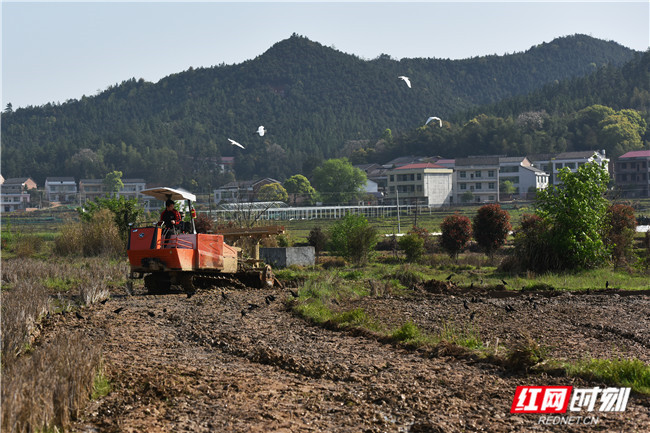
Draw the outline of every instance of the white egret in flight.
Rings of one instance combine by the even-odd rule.
[[[408,77],[404,76],[400,76],[397,78],[404,80],[408,87],[411,88],[411,86],[410,79]]]
[[[228,139],[232,145],[238,146],[239,147],[243,149],[245,149],[244,146],[243,146],[239,143],[229,138]]]
[[[440,118],[436,117],[429,117],[426,122],[425,125],[425,126],[430,122],[433,120],[438,120],[439,122],[439,126],[442,127],[442,122]]]
[[[256,132],[257,133],[261,136],[265,136],[264,135],[266,131],[264,127],[265,126],[259,126],[259,127]]]

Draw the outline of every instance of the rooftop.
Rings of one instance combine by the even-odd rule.
[[[590,158],[594,156],[594,154],[599,153],[599,152],[592,150],[588,150],[586,151],[564,152],[556,155],[555,158],[556,160],[561,159],[577,159],[582,158],[586,159]]]
[[[645,158],[650,157],[650,150],[640,150],[638,151],[631,151],[626,153],[619,157],[619,159],[624,158]]]
[[[6,185],[15,184],[22,184],[26,182],[32,178],[26,177],[22,177],[20,178],[9,178],[4,181],[5,186]]]
[[[410,164],[402,166],[396,168],[396,170],[417,169],[443,169],[447,168],[440,165],[439,165],[431,163],[413,163],[415,164]]]

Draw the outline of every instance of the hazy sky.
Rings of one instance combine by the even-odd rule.
[[[631,2],[413,2],[192,2],[51,2],[31,3],[2,0],[2,109],[11,101],[14,108],[56,102],[94,95],[112,85],[133,77],[155,82],[166,76],[189,68],[238,63],[262,54],[275,43],[289,37],[294,32],[327,46],[368,59],[384,53],[396,58],[460,58],[525,51],[532,46],[562,36],[580,33],[607,40],[612,40],[632,49],[644,51],[650,46],[650,3],[646,0],[635,0]]]

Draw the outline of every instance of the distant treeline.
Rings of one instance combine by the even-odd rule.
[[[31,176],[41,185],[47,176],[72,176],[76,178],[103,178],[108,171],[117,170],[128,176],[206,191],[233,179],[230,173],[220,173],[216,163],[221,156],[236,156],[235,178],[273,177],[282,180],[296,173],[308,174],[326,158],[349,156],[353,162],[384,162],[388,157],[412,153],[451,157],[491,153],[512,155],[589,148],[606,149],[616,154],[648,142],[648,53],[641,54],[617,44],[581,35],[560,38],[522,53],[457,60],[431,59],[393,59],[386,55],[368,61],[324,46],[296,34],[254,59],[242,63],[189,70],[168,76],[156,84],[131,78],[96,95],[62,103],[13,110],[8,106],[2,115],[3,177]],[[430,115],[444,118],[443,128],[422,124]],[[397,78],[400,74],[411,77],[412,89]],[[254,132],[262,124],[269,130],[262,138]],[[228,137],[246,146],[244,150],[229,145]]]

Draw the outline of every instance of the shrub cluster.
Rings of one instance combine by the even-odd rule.
[[[633,241],[636,225],[634,210],[631,206],[623,204],[614,204],[608,208],[605,218],[605,223],[606,231],[604,237],[605,244],[610,246],[612,257],[615,267],[627,264],[632,257],[633,253]]]
[[[102,256],[123,257],[125,250],[125,245],[117,226],[114,221],[114,216],[110,210],[106,209],[101,209],[93,214],[91,218],[87,221],[77,222],[70,222],[62,227],[60,236],[55,239],[54,248],[54,253],[61,256]]]
[[[377,242],[377,232],[375,228],[371,226],[366,218],[360,215],[347,214],[341,221],[333,225],[329,234],[330,241],[329,250],[338,255],[358,265],[362,265],[368,262],[372,254],[374,248]]]
[[[206,214],[202,213],[197,216],[194,221],[195,227],[197,233],[211,233],[213,228],[213,222],[211,218]]]
[[[399,239],[398,243],[401,250],[403,250],[406,256],[406,260],[409,262],[416,262],[420,260],[425,251],[424,244],[424,239],[417,235],[418,234],[410,233]]]
[[[456,213],[445,218],[441,225],[441,234],[440,243],[442,248],[448,253],[450,257],[456,259],[459,253],[465,249],[471,239],[472,231],[471,222],[468,217]]]
[[[512,228],[510,224],[510,215],[504,210],[502,210],[499,204],[490,204],[480,207],[473,221],[472,229],[474,238],[487,255],[491,257],[495,251],[502,247],[505,243],[509,232]]]
[[[309,245],[314,247],[316,256],[320,256],[327,246],[328,239],[327,235],[320,227],[316,226],[311,229],[307,238]]]

